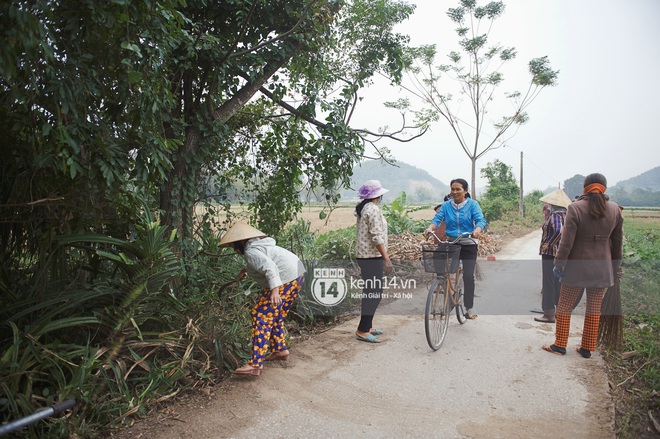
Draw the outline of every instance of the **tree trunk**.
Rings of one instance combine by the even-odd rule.
[[[471,180],[470,184],[471,188],[470,193],[472,198],[476,200],[477,199],[476,186],[476,162],[477,160],[476,155],[475,157],[471,157]]]
[[[186,138],[183,145],[176,152],[172,160],[173,168],[170,178],[166,179],[161,186],[160,195],[160,208],[162,212],[162,224],[166,225],[171,229],[176,229],[180,239],[190,238],[192,236],[194,216],[194,202],[195,196],[187,193],[186,189],[194,191],[199,173],[199,167],[192,158],[197,149],[200,138],[199,130],[189,130],[186,134]]]
[[[162,223],[172,229],[177,229],[179,238],[190,238],[193,232],[194,218],[194,201],[197,195],[192,193],[195,189],[200,170],[194,157],[198,152],[198,145],[202,134],[196,129],[188,129],[183,145],[176,152],[172,158],[173,169],[172,178],[168,178],[161,186],[159,204],[163,214]],[[210,116],[214,120],[209,123],[224,124],[243,108],[244,106],[273,75],[286,64],[297,51],[301,48],[300,44],[293,44],[293,48],[289,55],[275,60],[264,66],[262,75],[247,82],[233,97],[217,108],[210,108]],[[212,97],[208,97],[208,106],[212,105]],[[190,117],[197,117],[193,113]]]

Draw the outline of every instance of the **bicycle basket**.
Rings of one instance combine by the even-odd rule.
[[[424,244],[422,247],[422,261],[425,272],[431,272],[441,274],[456,272],[460,259],[461,245],[453,244],[441,243],[443,244],[433,245]]]

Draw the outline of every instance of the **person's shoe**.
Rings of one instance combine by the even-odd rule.
[[[591,356],[591,351],[588,350],[581,347],[575,349],[583,358],[590,358]]]
[[[538,322],[547,323],[555,323],[555,318],[551,316],[545,315],[541,316],[543,317],[535,317],[534,320]]]
[[[544,345],[543,344],[542,349],[548,352],[558,355],[565,355],[566,353],[566,349],[564,348],[559,347],[554,344],[550,344],[552,345]]]
[[[239,375],[258,376],[260,375],[262,369],[260,368],[253,367],[248,364],[247,364],[231,372],[233,374]]]
[[[289,353],[288,349],[283,351],[277,352],[273,352],[264,359],[264,361],[284,361],[284,362],[288,361]]]
[[[380,340],[372,334],[367,335],[369,336],[364,337],[357,335],[356,334],[356,339],[360,341],[371,343],[380,343]]]
[[[467,319],[474,320],[478,318],[478,315],[472,310],[474,309],[467,309],[465,313],[465,318]]]
[[[383,331],[379,329],[375,329],[370,332],[370,333],[375,336],[382,335],[383,333]]]

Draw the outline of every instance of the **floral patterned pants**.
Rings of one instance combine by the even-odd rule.
[[[304,275],[300,277],[292,281],[281,286],[279,291],[282,302],[279,306],[273,307],[270,298],[270,290],[267,289],[262,292],[258,302],[252,310],[252,358],[247,362],[250,366],[261,368],[264,359],[270,347],[273,352],[279,352],[287,350],[285,339],[284,321],[294,301],[302,288],[304,281]]]

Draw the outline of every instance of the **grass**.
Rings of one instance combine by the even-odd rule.
[[[621,281],[622,304],[624,315],[624,346],[621,352],[609,351],[604,352],[616,410],[617,437],[623,439],[658,437],[659,430],[657,425],[660,421],[660,339],[657,335],[660,331],[660,294],[658,290],[660,285],[660,217],[653,217],[625,211],[624,232],[624,276]]]

